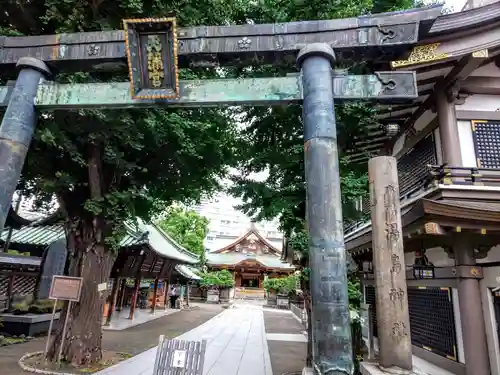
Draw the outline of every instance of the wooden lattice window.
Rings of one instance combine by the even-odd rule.
[[[434,353],[452,360],[457,361],[457,348],[455,324],[451,288],[435,287],[408,287],[408,296],[411,336],[412,344],[418,346]]]
[[[500,169],[500,122],[488,121],[471,121],[472,129],[473,139],[477,162],[477,166],[480,168],[491,168]]]
[[[420,141],[409,151],[398,160],[398,173],[401,196],[408,194],[414,189],[418,189],[428,176],[429,170],[428,165],[437,165],[437,158],[433,133],[431,133]]]

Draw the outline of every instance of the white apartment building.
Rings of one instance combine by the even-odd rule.
[[[191,208],[195,211],[210,220],[209,228],[209,232],[205,240],[205,247],[210,251],[219,249],[232,242],[239,237],[245,234],[250,228],[252,223],[250,218],[238,210],[234,207],[241,204],[241,200],[220,192],[213,199],[203,199],[201,203]],[[281,249],[283,237],[278,228],[278,223],[275,221],[266,221],[264,222],[255,223],[255,226],[261,235],[265,237],[276,248]]]

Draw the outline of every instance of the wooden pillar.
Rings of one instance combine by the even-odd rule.
[[[12,310],[12,303],[13,291],[15,279],[15,275],[10,275],[9,278],[8,282],[7,295],[7,310],[8,312]]]
[[[439,129],[441,148],[443,158],[443,162],[451,166],[459,167],[462,166],[462,160],[459,135],[456,116],[455,105],[453,100],[449,100],[450,98],[444,90],[437,89],[435,93],[437,114],[438,115]]]
[[[159,281],[158,277],[156,277],[154,283],[153,297],[151,309],[151,313],[154,314],[155,314],[156,310],[156,302],[158,289],[158,285]]]
[[[189,307],[189,281],[187,281],[186,284],[186,292],[185,305]]]
[[[405,370],[412,370],[412,353],[407,294],[406,276],[403,247],[397,166],[395,157],[381,156],[370,159],[368,164],[371,211],[372,234],[376,296],[377,320],[380,358],[378,363],[385,368],[398,367]]]
[[[169,286],[168,279],[164,279],[164,296],[165,294],[164,303],[164,308],[167,309],[169,305]]]
[[[139,293],[141,280],[141,276],[137,276],[135,279],[135,284],[134,293],[132,299],[130,308],[129,319],[133,320],[137,302],[138,295]]]
[[[486,337],[485,324],[483,314],[479,278],[469,277],[460,277],[458,280],[458,293],[460,316],[464,349],[465,363],[465,375],[490,375],[490,365]],[[476,262],[474,255],[474,245],[462,239],[457,238],[456,243],[453,247],[453,251],[456,261],[456,265],[470,268],[470,274],[472,274],[473,266],[477,269]]]
[[[116,311],[121,311],[122,309],[125,296],[126,286],[126,278],[122,278],[120,283],[119,290],[120,288],[118,299],[118,304],[116,308]]]
[[[114,312],[117,301],[118,293],[121,281],[120,278],[116,277],[113,283],[111,294],[109,300],[109,306],[108,313],[107,313],[105,325],[109,325],[111,323],[113,312]]]

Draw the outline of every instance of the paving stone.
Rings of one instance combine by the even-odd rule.
[[[261,307],[244,304],[227,310],[196,328],[176,338],[184,340],[207,340],[207,348],[205,358],[204,375],[272,375],[271,364],[265,335],[263,311]],[[151,375],[157,350],[153,349],[140,354],[109,369],[97,373],[94,375]]]

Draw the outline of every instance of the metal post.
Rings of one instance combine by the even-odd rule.
[[[71,309],[72,305],[72,301],[68,301],[67,309],[63,327],[61,341],[60,339],[60,344],[57,359],[57,364],[60,364],[62,356],[62,353],[64,345],[65,339],[69,316],[69,313]]]
[[[298,55],[297,64],[302,71],[302,77],[304,94],[303,110],[305,162],[307,205],[307,219],[309,238],[309,261],[311,270],[312,322],[313,367],[316,374],[323,375],[353,374],[353,366],[351,334],[348,300],[346,258],[344,246],[336,126],[333,96],[333,84],[331,67],[335,60],[334,52],[327,44],[315,43],[303,48]]]
[[[397,164],[396,157],[381,156],[370,159],[368,165],[370,191],[373,255],[375,277],[377,321],[379,346],[379,365],[385,368],[399,367],[404,370],[412,370],[412,351],[407,293],[406,274],[404,258]]]
[[[44,354],[44,359],[48,358],[47,357],[47,354],[49,350],[51,336],[53,327],[53,323],[55,318],[55,316],[57,309],[57,305],[58,301],[56,298],[54,301],[53,309],[48,331],[46,344]]]
[[[20,71],[0,127],[0,233],[3,232],[6,219],[11,205],[12,197],[15,191],[36,124],[35,102],[38,86],[42,78],[49,76],[50,72],[45,63],[37,59],[29,57],[23,57],[17,62],[17,67]]]

